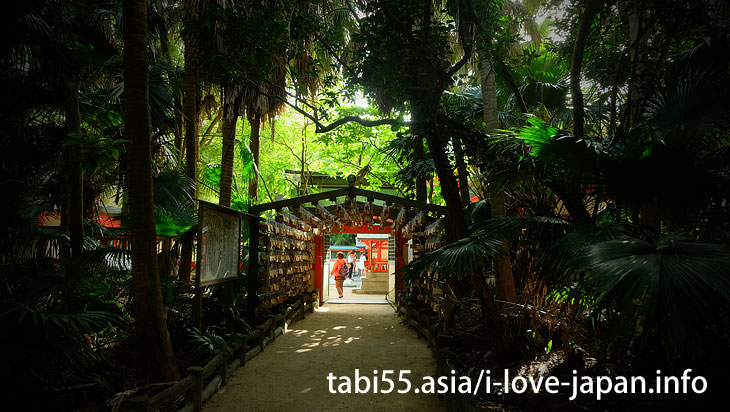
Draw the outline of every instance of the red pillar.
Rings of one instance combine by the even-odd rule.
[[[313,268],[315,272],[315,285],[319,291],[319,299],[321,303],[323,296],[323,236],[319,235],[314,237],[315,247],[315,254],[314,259]]]

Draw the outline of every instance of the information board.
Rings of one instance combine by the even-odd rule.
[[[198,218],[198,255],[196,272],[201,286],[217,283],[238,277],[240,256],[240,238],[241,222],[240,213],[232,209],[201,201],[199,205]]]

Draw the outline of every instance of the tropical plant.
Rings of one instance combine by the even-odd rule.
[[[213,331],[202,332],[196,328],[193,327],[188,329],[188,335],[189,341],[193,348],[194,356],[200,359],[205,359],[215,354],[216,352],[224,349],[226,345],[242,338],[244,334],[238,333],[227,334],[223,336],[220,336]]]
[[[704,348],[710,346],[707,341],[717,339],[727,341],[728,335],[723,326],[725,313],[716,309],[730,305],[730,279],[727,275],[727,269],[730,265],[730,249],[724,245],[700,243],[679,235],[660,235],[654,232],[634,229],[620,237],[586,246],[570,264],[575,272],[588,272],[581,288],[598,291],[597,299],[592,307],[593,317],[607,327],[606,343],[611,353],[621,356],[630,356],[635,363],[650,363],[657,356],[663,356],[666,364],[673,368],[679,368],[706,363]]]

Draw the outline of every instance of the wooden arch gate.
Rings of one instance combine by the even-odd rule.
[[[429,249],[425,243],[436,244],[432,239],[429,243],[425,238],[441,231],[439,220],[446,212],[445,207],[431,204],[424,204],[405,198],[357,188],[351,185],[350,187],[289,199],[251,206],[247,216],[249,220],[248,301],[248,313],[253,316],[260,307],[265,309],[280,303],[293,294],[311,291],[315,285],[323,284],[324,251],[323,236],[331,232],[350,232],[391,233],[395,240],[395,270],[399,269],[405,264],[404,247],[409,238],[423,239],[410,246],[417,252]],[[263,219],[261,215],[268,211],[275,211],[275,219]],[[322,201],[331,201],[329,206],[321,205]],[[323,297],[323,291],[319,290],[320,303]]]

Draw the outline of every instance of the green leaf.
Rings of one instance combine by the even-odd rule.
[[[702,354],[701,336],[705,333],[704,326],[717,315],[716,308],[730,306],[730,248],[723,245],[693,242],[677,236],[661,235],[645,232],[637,237],[624,237],[595,244],[588,247],[573,262],[576,269],[589,271],[584,286],[599,291],[600,295],[594,307],[594,316],[602,316],[614,310],[621,317],[609,324],[611,346],[619,353],[637,354],[646,353],[654,349],[663,351],[668,362],[672,364],[678,359],[698,359]]]

